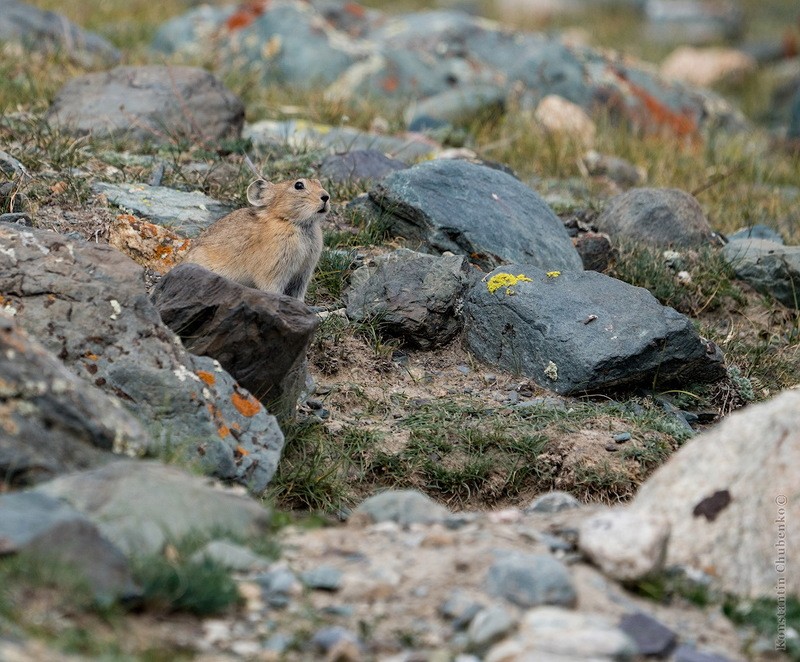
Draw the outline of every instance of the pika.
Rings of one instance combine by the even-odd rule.
[[[248,162],[259,177],[247,187],[247,200],[253,207],[239,209],[218,220],[201,233],[185,256],[183,262],[198,264],[218,274],[247,286],[269,292],[287,295],[303,301],[311,278],[322,251],[323,237],[319,222],[330,209],[330,196],[318,180],[304,178],[276,183],[267,182]]]

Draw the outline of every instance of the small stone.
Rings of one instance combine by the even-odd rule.
[[[556,513],[573,508],[580,508],[582,503],[568,492],[562,492],[554,491],[539,495],[522,511],[525,513]]]
[[[609,452],[616,452],[620,449],[614,444],[608,444],[605,446],[605,450]]]
[[[499,558],[490,566],[486,580],[487,589],[491,594],[504,598],[513,604],[523,607],[531,607],[544,604],[551,605],[574,606],[577,598],[569,572],[563,564],[548,554],[530,554],[515,552],[502,552]]]
[[[332,566],[320,566],[311,570],[301,573],[301,581],[310,588],[314,589],[330,591],[336,591],[341,587],[342,579],[342,571]]]
[[[538,105],[534,113],[535,118],[546,131],[552,134],[563,135],[576,141],[587,147],[593,146],[596,133],[596,125],[583,108],[557,95],[547,95]]]
[[[205,559],[209,559],[229,569],[237,571],[258,570],[263,570],[267,568],[270,562],[266,559],[254,553],[246,547],[224,540],[217,540],[209,543],[204,547],[196,552],[190,559],[196,563]]]
[[[468,366],[464,365],[460,365],[456,367],[457,371],[464,375],[468,375],[470,373],[470,369]]]
[[[263,587],[264,598],[271,607],[278,608],[282,608],[288,605],[291,600],[291,597],[299,593],[300,587],[296,577],[291,571],[285,568],[278,568],[267,573],[258,576],[254,579]]]
[[[467,632],[471,646],[478,650],[483,649],[499,640],[509,632],[516,624],[514,619],[502,606],[494,605],[478,612],[472,620]]]
[[[581,523],[579,531],[579,549],[609,576],[620,581],[635,581],[655,572],[663,566],[670,528],[662,519],[637,513],[625,508],[616,508],[593,516]]]
[[[329,652],[344,642],[348,642],[358,645],[358,637],[352,632],[341,626],[332,626],[319,629],[312,638],[312,644],[323,652]]]
[[[618,628],[628,635],[637,646],[639,654],[644,656],[665,657],[671,652],[677,642],[677,634],[655,619],[644,613],[634,613],[623,616]]]
[[[264,644],[264,650],[275,652],[281,654],[285,653],[292,644],[294,640],[291,635],[280,633],[276,633],[269,638]]]
[[[414,523],[429,524],[443,521],[448,514],[448,510],[423,493],[415,490],[387,490],[366,499],[354,511],[353,518],[357,521],[363,517],[372,522],[392,521],[404,526]]]
[[[613,440],[617,443],[623,443],[629,441],[632,437],[631,432],[623,432],[614,435]]]
[[[439,608],[439,613],[446,618],[451,619],[454,630],[461,630],[467,627],[475,616],[483,609],[483,605],[477,602],[464,592],[460,590],[455,590],[443,604]]]

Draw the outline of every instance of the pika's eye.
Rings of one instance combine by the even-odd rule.
[[[295,181],[294,188],[297,190],[303,190],[305,187],[303,182],[301,181],[297,181],[296,183]]]

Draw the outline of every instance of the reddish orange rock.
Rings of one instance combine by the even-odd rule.
[[[145,221],[129,214],[119,214],[110,229],[109,243],[116,248],[126,254],[139,264],[159,273],[164,274],[177,264],[190,247],[190,240],[179,236],[170,229]]]

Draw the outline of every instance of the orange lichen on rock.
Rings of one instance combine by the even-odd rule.
[[[221,438],[224,438],[230,434],[230,430],[229,429],[226,425],[223,424],[218,427],[218,433]]]
[[[249,455],[249,452],[240,445],[237,445],[235,450],[235,454],[239,456],[245,456]]]
[[[381,87],[388,93],[394,92],[398,89],[399,81],[397,77],[391,75],[384,78],[381,83]]]
[[[631,119],[640,123],[644,129],[667,129],[679,137],[686,137],[699,140],[699,129],[697,121],[690,110],[676,111],[651,94],[644,88],[630,81],[622,72],[614,70],[613,74],[631,96],[640,102],[641,108],[636,110],[626,109],[626,113]]]
[[[109,243],[116,248],[125,253],[141,265],[163,274],[173,267],[188,250],[191,244],[190,240],[180,236],[170,229],[139,219],[131,214],[119,214],[111,226],[109,236]]]
[[[210,386],[215,384],[216,380],[215,376],[211,372],[205,371],[200,370],[195,373],[204,383]]]
[[[236,11],[228,18],[225,25],[228,30],[232,31],[246,27],[252,23],[263,14],[269,4],[268,0],[257,1],[244,3],[238,7]]]
[[[343,7],[343,11],[359,18],[363,18],[366,14],[365,8],[361,5],[357,3],[353,2],[346,2]]]
[[[231,398],[234,406],[244,417],[250,417],[261,411],[261,404],[251,395],[244,396],[235,391]]]

